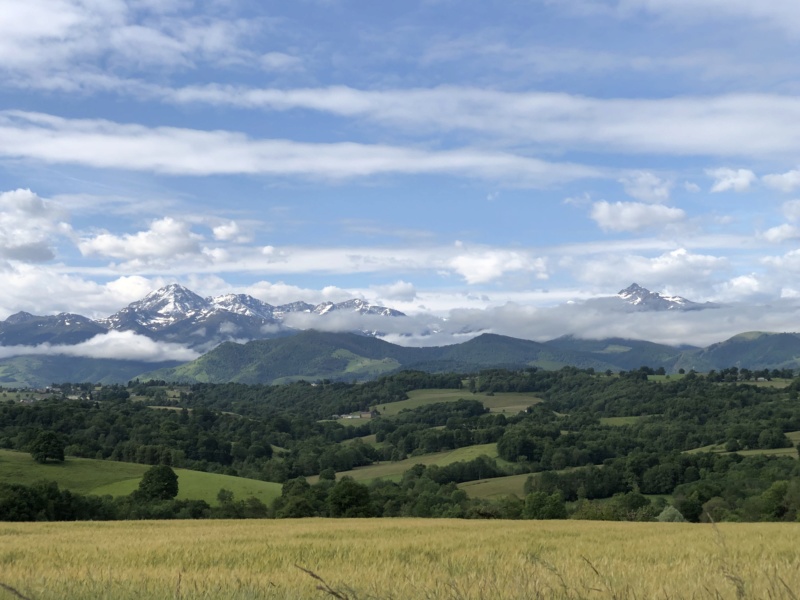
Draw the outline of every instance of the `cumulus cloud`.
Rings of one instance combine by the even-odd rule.
[[[526,271],[533,272],[537,278],[543,279],[547,278],[547,270],[546,259],[539,257],[533,257],[523,252],[504,250],[479,250],[458,255],[451,259],[449,263],[450,267],[463,277],[470,284],[486,283],[502,276],[508,272],[519,271]]]
[[[250,241],[253,237],[247,232],[243,231],[240,225],[234,221],[228,221],[212,227],[212,230],[214,238],[219,241],[229,241],[241,243]]]
[[[634,202],[622,202],[610,203],[606,201],[600,201],[593,204],[590,216],[603,230],[619,232],[624,231],[637,231],[651,227],[682,221],[686,216],[685,212],[678,208]]]
[[[765,175],[762,179],[767,186],[780,191],[788,193],[791,192],[800,187],[800,170],[795,169],[782,174],[771,174]]]
[[[720,168],[707,170],[706,173],[715,180],[710,192],[717,193],[728,191],[742,192],[748,190],[757,179],[756,175],[751,170],[745,169]]]
[[[170,258],[199,254],[202,237],[192,231],[188,223],[169,217],[152,221],[150,229],[132,234],[116,235],[109,233],[104,233],[79,241],[79,250],[86,256],[97,255],[129,260],[148,260],[158,258]]]
[[[379,286],[374,286],[370,289],[381,299],[394,300],[406,302],[411,302],[416,298],[417,294],[415,286],[411,283],[401,280],[395,281],[397,282]]]
[[[800,238],[800,228],[789,224],[784,224],[768,229],[761,234],[764,239],[772,243],[780,243],[788,240]]]
[[[639,171],[619,180],[624,186],[625,193],[634,198],[643,202],[656,203],[662,203],[669,200],[672,182],[663,180],[652,173],[644,171]]]
[[[53,203],[43,199],[29,189],[18,189],[0,193],[0,258],[33,263],[49,261],[55,257],[53,246],[54,238],[71,235],[71,228],[65,220],[66,216],[62,209]]]
[[[579,280],[601,286],[607,286],[608,282],[619,281],[622,276],[626,282],[635,281],[651,289],[663,289],[665,282],[680,281],[685,287],[696,285],[705,286],[711,278],[729,267],[728,259],[722,257],[693,253],[683,248],[679,248],[654,257],[631,254],[614,254],[600,255],[575,263],[573,269]]]
[[[199,356],[195,351],[177,344],[153,341],[149,338],[128,331],[122,332],[112,331],[105,334],[98,335],[84,342],[74,345],[57,345],[43,344],[35,346],[0,346],[0,357],[5,357],[25,355],[60,355],[80,357],[125,360],[133,360],[149,362],[180,361],[188,361],[193,360]]]

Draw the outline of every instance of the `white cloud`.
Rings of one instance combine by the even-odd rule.
[[[104,233],[79,241],[79,250],[86,256],[97,255],[128,260],[147,260],[157,258],[176,258],[200,253],[201,236],[192,232],[189,224],[169,217],[152,221],[150,229],[133,234],[116,235],[108,233]]]
[[[604,231],[637,231],[651,227],[682,221],[686,216],[684,211],[680,209],[661,205],[655,205],[633,202],[622,202],[610,203],[606,201],[600,201],[593,204],[590,216]]]
[[[781,243],[785,241],[800,238],[800,228],[789,224],[782,224],[782,225],[770,228],[762,233],[762,237],[766,240],[772,243]]]
[[[193,360],[199,356],[197,352],[176,344],[161,341],[157,342],[129,331],[122,332],[112,331],[106,334],[98,335],[84,342],[73,345],[57,345],[43,344],[35,346],[0,346],[0,357],[5,357],[25,355],[60,355],[104,359],[133,360],[149,362],[178,361],[188,361]]]
[[[622,15],[639,10],[695,23],[697,19],[701,19],[719,23],[722,19],[738,19],[750,26],[755,22],[759,22],[794,35],[800,34],[800,6],[793,0],[771,0],[763,2],[753,2],[749,0],[617,0],[617,5]]]
[[[115,86],[146,97],[181,104],[195,103],[281,111],[301,109],[317,111],[349,118],[360,118],[402,129],[404,134],[438,131],[470,131],[509,141],[540,145],[548,150],[565,148],[637,153],[758,157],[765,156],[782,158],[800,150],[800,98],[773,94],[735,94],[647,99],[595,98],[564,93],[532,92],[506,92],[468,87],[443,86],[429,89],[362,90],[344,86],[293,89],[259,88],[214,84],[173,89],[155,86],[133,86],[116,82]]]
[[[399,280],[392,283],[384,285],[371,287],[370,291],[376,295],[377,299],[395,301],[412,302],[417,296],[417,291],[414,285],[409,282]]]
[[[687,288],[707,288],[712,281],[729,268],[729,261],[723,257],[693,253],[683,248],[679,248],[654,257],[631,254],[614,254],[600,255],[573,263],[572,268],[579,280],[599,286],[609,287],[610,282],[617,282],[616,285],[622,287],[634,281],[650,289],[661,290],[668,287],[682,290],[682,295],[687,293]]]
[[[545,258],[533,257],[523,252],[503,250],[481,250],[459,255],[451,259],[449,263],[450,267],[463,277],[470,284],[486,283],[502,276],[508,272],[519,271],[529,271],[535,273],[536,277],[542,279],[547,278],[547,267]]]
[[[522,185],[540,186],[582,178],[604,176],[601,170],[569,163],[554,163],[502,152],[467,149],[432,151],[402,147],[348,143],[313,144],[279,140],[253,140],[240,133],[228,131],[206,131],[168,127],[150,128],[139,125],[127,125],[99,120],[71,120],[43,114],[7,111],[0,113],[0,155],[52,163],[75,164],[99,168],[112,168],[182,175],[262,174],[286,176],[312,176],[338,179],[385,174],[447,174],[497,179]]]
[[[800,170],[795,169],[782,174],[770,174],[766,175],[762,178],[765,184],[770,187],[777,190],[788,193],[791,192],[800,187]]]
[[[711,192],[716,193],[728,191],[742,192],[747,190],[757,179],[756,175],[750,170],[744,169],[719,168],[705,171],[709,176],[715,179]]]
[[[0,13],[4,17],[0,23],[0,68],[13,72],[31,85],[35,85],[38,76],[52,72],[69,79],[69,69],[89,71],[98,64],[127,70],[161,68],[190,68],[205,62],[222,63],[255,61],[257,57],[244,48],[243,40],[259,28],[253,20],[228,20],[196,14],[190,16],[179,3],[131,2],[98,0],[0,0]]]
[[[260,56],[260,63],[265,70],[272,71],[288,71],[302,69],[302,60],[295,56],[279,52],[270,52]]]
[[[701,190],[700,186],[695,183],[687,181],[683,184],[685,190],[690,193],[697,193]]]
[[[71,235],[71,228],[65,220],[67,215],[55,204],[41,198],[29,189],[19,189],[0,193],[0,258],[28,262],[43,262],[55,258],[53,246],[56,238]]]
[[[791,221],[795,221],[800,220],[800,200],[789,200],[791,201],[784,202],[782,206],[782,212],[786,218]]]
[[[669,200],[672,182],[663,180],[652,173],[643,171],[633,173],[626,177],[619,180],[624,185],[625,193],[634,198],[643,202],[654,203],[662,203]]]
[[[250,241],[253,237],[249,234],[244,232],[238,223],[234,221],[228,221],[212,227],[214,239],[221,241],[228,241],[241,243]]]

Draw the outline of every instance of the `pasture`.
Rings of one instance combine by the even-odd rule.
[[[791,599],[800,593],[797,540],[800,524],[738,524],[708,525],[563,521],[476,521],[407,519],[365,520],[310,519],[278,521],[15,523],[0,524],[0,583],[33,600],[82,600],[87,598],[234,600],[266,599],[293,600],[313,598],[470,600],[662,598],[683,599]]]
[[[458,390],[454,389],[423,389],[408,392],[409,399],[391,403],[379,404],[374,407],[384,416],[393,416],[405,409],[412,409],[431,404],[443,402],[454,402],[460,399],[477,400],[481,402],[492,412],[515,414],[525,410],[529,407],[543,401],[535,395],[527,393],[503,393],[499,392],[492,395],[480,392],[472,393],[465,389]]]
[[[28,453],[0,450],[0,482],[28,485],[43,480],[57,482],[60,488],[86,495],[105,495],[120,496],[129,494],[136,489],[144,473],[149,469],[149,465],[68,457],[64,463],[37,464]],[[240,501],[252,495],[268,505],[281,493],[281,484],[223,475],[180,469],[175,469],[178,479],[179,491],[178,498],[204,500],[213,506],[217,504],[216,496],[221,487],[233,491],[235,499]]]
[[[493,458],[501,465],[510,464],[498,458],[496,442],[488,444],[475,445],[442,452],[421,455],[394,462],[386,461],[342,472],[337,472],[337,479],[347,475],[355,480],[364,483],[380,478],[399,482],[403,473],[418,464],[444,466],[461,461],[469,461],[483,455]],[[312,484],[318,481],[317,475],[305,478]]]
[[[800,431],[786,432],[786,436],[794,446],[783,448],[765,449],[740,450],[735,453],[745,456],[761,455],[776,456],[788,456],[794,458],[798,458],[798,451],[796,448],[800,441]],[[719,444],[705,446],[686,451],[686,453],[696,453],[705,452],[725,454],[729,454],[732,452],[727,452],[724,444]]]

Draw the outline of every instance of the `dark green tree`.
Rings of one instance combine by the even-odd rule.
[[[156,465],[147,470],[139,484],[138,491],[139,496],[146,500],[167,500],[175,498],[178,493],[178,477],[170,466],[163,465]]]
[[[32,458],[40,463],[45,463],[50,459],[61,462],[63,462],[65,458],[64,450],[65,444],[58,434],[52,431],[41,431],[29,447]]]

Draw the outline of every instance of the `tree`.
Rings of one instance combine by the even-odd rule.
[[[32,457],[39,463],[46,463],[48,459],[63,462],[65,458],[64,452],[65,444],[57,433],[50,431],[41,431],[30,445],[30,452]]]
[[[167,500],[175,498],[178,493],[178,477],[170,466],[162,465],[157,465],[150,468],[144,475],[139,484],[138,494],[146,500]]]

